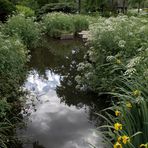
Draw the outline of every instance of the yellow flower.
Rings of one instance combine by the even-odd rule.
[[[122,135],[122,142],[125,144],[127,144],[127,142],[130,142],[130,138],[128,136],[124,135],[123,137]]]
[[[116,62],[117,64],[121,64],[122,63],[120,59],[117,59]]]
[[[118,142],[117,141],[114,145],[114,148],[122,148],[122,145]]]
[[[141,91],[139,90],[135,90],[134,92],[133,90],[133,94],[136,98],[137,97],[141,95]]]
[[[129,102],[127,102],[126,105],[128,108],[132,108],[132,104]]]
[[[140,148],[148,148],[148,144],[142,144],[141,143]]]
[[[122,138],[120,135],[117,140],[119,142],[121,142]]]
[[[115,114],[116,116],[120,116],[121,114],[121,112],[117,110],[116,109]]]
[[[118,130],[116,131],[121,130],[122,130],[122,124],[118,123],[115,123],[114,126],[115,130]]]

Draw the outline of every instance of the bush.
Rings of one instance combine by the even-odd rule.
[[[44,30],[44,32],[48,34],[51,37],[58,37],[63,33],[73,33],[75,34],[76,32],[80,32],[80,31],[88,29],[89,24],[89,20],[90,18],[86,16],[80,15],[76,15],[60,13],[50,13],[48,14],[43,16],[42,23]]]
[[[23,6],[28,7],[33,10],[35,11],[36,10],[39,8],[38,2],[35,0],[20,0],[22,1],[18,1],[17,4]]]
[[[17,5],[16,4],[17,12],[18,14],[22,14],[27,17],[32,17],[36,14],[35,13],[31,8],[25,6]]]
[[[77,88],[86,87],[100,93],[108,92],[109,95],[112,96],[113,101],[113,105],[105,110],[105,116],[99,114],[105,121],[104,125],[101,128],[103,132],[104,142],[106,142],[108,148],[113,147],[115,148],[120,147],[127,148],[148,147],[148,118],[147,114],[148,110],[148,102],[147,98],[148,94],[148,40],[148,30],[147,26],[148,20],[143,17],[135,17],[119,16],[115,18],[112,17],[108,19],[103,18],[99,18],[98,22],[91,25],[90,30],[91,35],[88,36],[89,41],[88,45],[92,46],[85,56],[85,62],[78,64],[78,70],[82,73],[75,78],[78,83]]]
[[[71,13],[75,13],[76,11],[76,6],[72,3],[50,3],[45,5],[40,9],[38,11],[38,15],[42,15],[46,13],[53,12],[58,12]]]
[[[79,32],[83,30],[87,30],[89,27],[89,22],[86,16],[80,15],[74,15],[73,18],[75,29],[76,32]]]
[[[27,56],[26,57],[27,52],[26,47],[22,44],[20,40],[13,37],[9,38],[8,38],[0,33],[0,99],[1,97],[5,97],[7,98],[11,96],[16,89],[17,91],[18,87],[19,83],[20,83],[23,76],[24,68],[25,62],[26,64]]]
[[[14,10],[15,12],[15,7],[12,3],[7,0],[0,0],[0,20],[4,21],[6,18],[6,16],[10,15]]]
[[[26,45],[30,48],[34,47],[36,46],[41,34],[40,34],[41,32],[39,28],[39,24],[35,22],[34,23],[34,18],[30,17],[32,18],[25,18],[25,16],[21,14],[18,15],[10,17],[6,23],[7,24],[4,24],[3,28],[3,32],[7,35],[14,36],[12,35],[17,35],[21,38],[25,45]]]
[[[8,147],[5,145],[9,143],[10,134],[12,133],[12,129],[13,125],[9,120],[8,122],[8,117],[10,120],[12,114],[11,113],[13,106],[14,102],[18,102],[16,103],[19,104],[20,84],[21,85],[23,81],[26,74],[25,67],[28,58],[27,56],[27,52],[26,48],[17,37],[10,37],[3,35],[0,31],[0,145],[3,147]],[[15,119],[15,116],[13,112],[13,119]],[[12,141],[12,136],[11,139]]]
[[[78,84],[79,82],[79,87],[83,86],[84,85],[88,86],[89,88],[97,92],[104,91],[111,91],[115,89],[116,81],[116,77],[123,75],[126,70],[128,70],[128,67],[125,67],[122,63],[127,64],[131,58],[135,56],[140,51],[138,50],[143,50],[147,48],[147,42],[148,30],[146,26],[147,22],[148,21],[144,18],[140,18],[132,17],[129,18],[125,16],[121,16],[114,18],[112,17],[108,19],[102,18],[99,19],[97,23],[92,24],[90,27],[90,32],[91,34],[89,40],[91,48],[90,49],[85,57],[85,62],[80,64],[77,69],[83,73],[79,76]]]
[[[72,16],[67,14],[61,13],[50,13],[44,16],[43,17],[43,22],[42,20],[43,24],[42,23],[44,30],[45,34],[46,33],[51,37],[58,37],[63,33],[70,33],[75,32],[75,30],[73,22]]]

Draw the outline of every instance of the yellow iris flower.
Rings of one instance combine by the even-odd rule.
[[[114,148],[122,148],[122,145],[118,142],[117,141],[114,145]]]
[[[142,144],[141,143],[140,148],[148,148],[148,144]]]
[[[129,102],[127,102],[126,105],[128,108],[132,108],[132,104]]]
[[[122,135],[122,141],[124,144],[128,144],[126,143],[130,142],[130,138],[128,136],[124,135],[123,137]]]
[[[116,109],[115,114],[117,117],[121,115],[121,112],[117,110]]]
[[[118,123],[115,123],[114,126],[115,130],[118,130],[116,131],[121,130],[122,130],[122,124]]]
[[[137,97],[141,95],[141,91],[139,90],[135,90],[134,92],[133,90],[133,94],[136,98]]]

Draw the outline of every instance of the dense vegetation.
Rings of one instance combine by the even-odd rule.
[[[60,35],[64,33],[64,34],[69,33],[74,33],[74,34],[83,30],[87,30],[89,25],[89,21],[86,19],[88,18],[82,15],[73,15],[61,13],[51,13],[50,15],[50,13],[44,16],[43,17],[42,26],[43,24],[44,33],[48,34],[51,37],[60,37]]]
[[[148,30],[147,26],[148,22],[147,18],[143,17],[135,17],[119,16],[115,18],[111,16],[109,19],[103,18],[99,18],[98,21],[90,26],[90,30],[89,43],[90,49],[85,56],[85,62],[78,64],[78,71],[81,71],[81,74],[76,77],[78,84],[77,88],[83,89],[88,88],[92,90],[101,94],[103,93],[110,94],[113,100],[115,100],[113,106],[105,110],[106,117],[103,117],[108,125],[102,127],[104,131],[105,140],[107,139],[108,143],[108,147],[112,147],[114,143],[114,148],[122,147],[129,148],[134,147],[136,148],[141,146],[147,147],[148,137],[148,120],[147,116],[148,106],[147,98],[148,92],[148,50]],[[115,115],[112,113],[115,112]]]

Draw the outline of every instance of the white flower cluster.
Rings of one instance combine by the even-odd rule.
[[[79,63],[77,70],[78,71],[83,71],[85,69],[85,65],[82,61],[82,63]]]
[[[127,69],[124,73],[124,76],[128,76],[131,77],[136,71],[136,69],[134,68],[129,68],[131,69]]]
[[[75,81],[79,84],[81,84],[82,78],[80,75],[78,75],[75,77]]]
[[[126,41],[122,40],[120,40],[118,44],[118,45],[120,48],[124,48],[126,44]]]
[[[91,72],[87,72],[89,73],[85,73],[85,78],[89,80],[90,79],[93,77],[93,73]]]
[[[106,61],[109,62],[113,62],[111,61],[115,60],[115,56],[107,56]]]
[[[97,54],[94,49],[92,49],[88,51],[89,58],[92,62],[96,62],[97,58],[98,58]]]
[[[138,64],[139,64],[139,63],[141,59],[140,55],[139,57],[136,57],[130,60],[129,63],[125,66],[128,68],[132,68]]]

